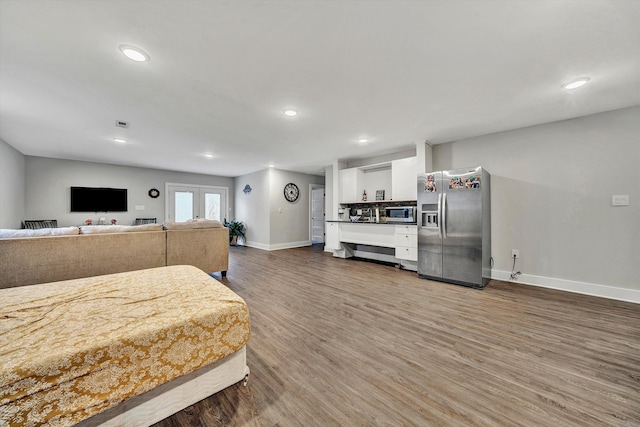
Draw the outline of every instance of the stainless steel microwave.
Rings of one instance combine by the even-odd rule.
[[[414,206],[403,206],[399,207],[385,207],[386,217],[386,222],[398,222],[402,223],[407,222],[416,222],[416,212],[417,208]]]

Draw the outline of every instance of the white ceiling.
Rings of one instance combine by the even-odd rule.
[[[640,105],[640,0],[487,0],[447,1],[285,0],[279,1],[199,0],[58,0],[0,0],[0,138],[26,155],[61,158],[229,176],[238,176],[268,167],[317,174],[336,159],[349,160],[405,150],[425,140],[435,144],[636,105]],[[124,57],[117,47],[128,43],[148,51],[151,61],[139,64]],[[589,85],[569,93],[559,85],[579,76],[591,77]],[[292,105],[301,112],[297,118],[285,118],[281,110]],[[130,121],[130,129],[116,128],[116,120]],[[364,147],[356,141],[362,135],[372,139]],[[115,136],[127,139],[126,145],[113,143]]]

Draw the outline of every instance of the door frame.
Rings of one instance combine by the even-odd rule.
[[[221,212],[222,219],[229,218],[229,214],[231,210],[229,204],[229,188],[221,186],[204,185],[192,184],[165,182],[165,221],[170,217],[170,208],[171,204],[170,191],[170,187],[185,187],[196,188],[199,190],[214,190],[223,192],[224,203],[226,208],[226,213]]]
[[[313,204],[313,190],[321,189],[325,190],[323,193],[323,209],[324,217],[322,222],[323,226],[323,244],[326,243],[326,226],[325,222],[326,214],[326,195],[325,184],[314,184],[310,183],[309,186],[309,240],[313,245],[313,220],[312,216]]]

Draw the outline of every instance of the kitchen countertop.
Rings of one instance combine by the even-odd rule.
[[[326,222],[346,223],[351,224],[360,224],[381,225],[417,225],[417,223],[415,222],[383,222],[375,223],[377,222],[357,221],[335,220],[326,220]]]

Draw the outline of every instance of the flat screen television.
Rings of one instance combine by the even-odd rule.
[[[70,198],[71,202],[70,211],[73,212],[126,212],[128,207],[127,194],[127,189],[103,188],[79,187],[71,187]]]

